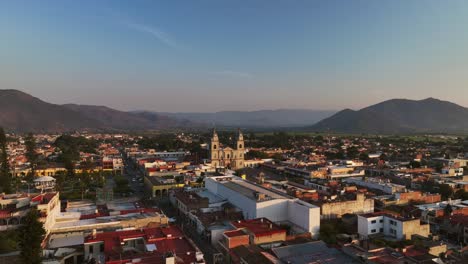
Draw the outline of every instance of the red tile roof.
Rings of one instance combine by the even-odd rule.
[[[273,234],[286,233],[286,230],[282,229],[277,225],[270,221],[269,219],[265,218],[256,218],[258,219],[244,220],[236,221],[232,222],[232,225],[237,228],[240,229],[244,228],[245,229],[252,233],[257,237],[262,236],[269,236]]]
[[[169,253],[176,254],[176,256],[184,261],[183,263],[192,263],[196,262],[196,250],[189,241],[189,240],[184,237],[180,229],[175,226],[171,226],[166,228],[150,228],[134,230],[130,230],[111,232],[98,233],[95,236],[91,235],[85,238],[85,244],[88,243],[104,242],[104,251],[107,260],[106,263],[111,264],[129,263],[131,260],[136,258],[141,259],[141,263],[165,263],[165,256]],[[143,238],[146,242],[146,244],[154,244],[156,247],[156,251],[141,253],[129,253],[119,254],[116,249],[121,248],[121,242],[128,239],[135,239],[138,238]]]
[[[247,234],[241,230],[234,230],[230,231],[227,231],[223,233],[228,237],[234,237],[243,236],[247,236]]]

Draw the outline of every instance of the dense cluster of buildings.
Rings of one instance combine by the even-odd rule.
[[[468,194],[468,179],[465,175],[467,161],[464,157],[448,158],[433,158],[436,149],[428,146],[409,147],[403,156],[402,146],[386,142],[378,138],[344,138],[330,137],[326,139],[290,139],[291,149],[262,147],[250,148],[249,142],[259,144],[258,139],[250,140],[239,131],[233,136],[230,144],[214,132],[200,144],[200,153],[194,153],[186,149],[168,149],[146,148],[139,145],[141,137],[125,135],[86,135],[98,141],[96,149],[90,152],[79,151],[80,161],[93,161],[93,171],[109,172],[105,185],[95,189],[95,199],[84,199],[85,192],[80,193],[82,197],[64,198],[81,183],[59,188],[57,174],[68,170],[54,161],[61,151],[52,143],[57,137],[37,136],[38,151],[47,162],[37,169],[31,192],[26,192],[24,188],[15,194],[1,194],[0,199],[0,231],[14,230],[21,227],[23,218],[29,210],[37,209],[47,234],[43,242],[43,263],[103,263],[112,264],[135,263],[256,263],[464,263],[468,252]],[[24,142],[21,138],[8,146],[13,176],[22,179],[29,174],[28,162],[25,158]],[[142,187],[129,196],[125,193],[114,192],[124,185]],[[187,134],[177,139],[192,143],[193,139]],[[83,168],[78,160],[74,171],[78,176]],[[262,153],[262,159],[251,153]]]

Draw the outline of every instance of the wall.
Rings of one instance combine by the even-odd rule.
[[[245,219],[253,219],[257,218],[257,201],[250,199],[243,195],[239,193],[224,186],[223,184],[216,182],[216,180],[209,178],[205,179],[205,186],[209,191],[227,199],[234,205],[242,210]]]
[[[228,199],[231,203],[242,210],[245,219],[252,219],[264,217],[274,222],[285,221],[289,221],[311,233],[313,237],[318,237],[320,226],[320,208],[297,199],[276,199],[260,202],[250,199],[239,193],[226,187],[222,184],[211,178],[207,178],[205,181],[205,187],[210,191]]]
[[[369,236],[369,235],[381,233],[379,229],[383,228],[383,234],[389,237],[393,237],[399,240],[407,239],[411,239],[411,235],[417,234],[426,237],[429,235],[429,225],[427,224],[421,225],[419,219],[410,220],[402,221],[386,216],[379,216],[371,217],[367,218],[362,216],[358,216],[358,232],[360,236],[365,238]],[[375,229],[376,233],[370,232]],[[390,232],[395,229],[394,233]],[[372,223],[373,220],[376,223]]]
[[[358,216],[358,232],[361,237],[367,238],[369,235],[374,234],[380,233],[380,229],[384,227],[384,232],[385,234],[384,222],[383,224],[384,217],[382,216],[369,217],[367,218],[362,216]],[[374,228],[376,232],[374,233],[371,232]],[[372,221],[376,221],[373,224]]]
[[[261,244],[266,244],[281,241],[286,241],[286,232],[282,232],[282,233],[273,234],[269,235],[257,236],[254,237],[254,244],[260,245]]]
[[[211,232],[211,245],[213,246],[217,246],[219,241],[224,238],[224,232],[227,231],[227,228],[221,228],[217,229],[213,229],[209,232]]]
[[[392,218],[386,217],[384,217],[384,235],[392,237],[396,237],[395,238],[400,240],[405,238],[403,230],[403,222]],[[392,234],[391,231],[392,229],[396,231],[397,232]],[[392,220],[394,224],[390,224]]]
[[[256,212],[256,218],[259,218],[264,217],[274,222],[284,221],[288,220],[288,199],[276,199],[272,200],[259,202],[256,205],[257,214]]]
[[[317,238],[319,234],[320,228],[320,208],[309,204],[299,200],[295,201],[289,201],[288,206],[288,217],[289,221],[309,232],[310,232],[313,238]]]
[[[246,235],[233,237],[227,238],[227,245],[229,249],[234,248],[238,246],[245,245],[249,245],[249,237],[246,233]]]
[[[402,238],[407,239],[411,239],[411,236],[415,234],[422,235],[420,236],[428,237],[430,233],[430,229],[429,224],[421,224],[419,219],[413,219],[415,220],[408,221],[404,221],[402,224]]]
[[[339,202],[333,202],[325,203],[321,205],[321,219],[330,219],[341,218],[342,215],[349,213],[349,214],[364,213],[369,213],[374,212],[374,199],[365,199],[364,194],[357,194],[356,200],[347,201]]]

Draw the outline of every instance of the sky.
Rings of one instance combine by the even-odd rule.
[[[293,108],[336,110],[347,108],[357,109],[392,98],[424,99],[432,96],[468,107],[468,1],[412,0],[230,0],[118,0],[108,1],[84,0],[0,1],[0,89],[16,89],[29,93],[46,101],[59,104],[71,103],[105,105],[121,110],[143,110],[177,112],[210,112],[226,110],[251,110]]]

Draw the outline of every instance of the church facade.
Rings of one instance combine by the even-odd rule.
[[[216,130],[213,130],[213,135],[211,139],[210,148],[210,154],[211,164],[216,168],[222,167],[231,169],[235,170],[239,169],[244,168],[244,155],[245,149],[243,135],[239,129],[238,133],[238,137],[236,143],[236,149],[229,147],[221,148],[219,140]]]

